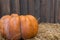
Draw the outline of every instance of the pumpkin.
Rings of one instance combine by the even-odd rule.
[[[36,36],[36,35],[38,31],[38,23],[36,19],[36,18],[31,15],[23,15],[19,16],[18,14],[10,14],[12,15],[7,15],[3,16],[0,20],[0,31],[3,36],[7,39],[14,40],[18,40],[19,38],[28,39],[33,37]]]

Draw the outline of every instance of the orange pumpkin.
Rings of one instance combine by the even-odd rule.
[[[2,34],[4,36],[8,39],[12,40],[16,40],[20,38],[26,39],[31,38],[35,36],[36,36],[36,35],[38,31],[38,23],[36,19],[34,19],[36,18],[31,15],[23,15],[19,16],[18,14],[11,14],[13,15],[9,15],[3,16],[0,20],[0,31]]]

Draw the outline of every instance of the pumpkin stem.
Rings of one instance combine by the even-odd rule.
[[[40,17],[38,17],[37,21],[38,19],[38,23],[40,23]]]
[[[38,19],[39,22],[40,18],[40,16]]]

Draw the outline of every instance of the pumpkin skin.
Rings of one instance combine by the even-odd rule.
[[[19,16],[18,14],[11,14],[13,15],[9,15],[3,16],[0,20],[0,25],[1,23],[0,28],[0,30],[1,34],[7,38],[8,39],[13,40],[17,40],[22,37],[24,39],[32,38],[32,37],[36,36],[36,35],[38,31],[38,23],[36,19],[36,18],[31,15],[23,15]]]
[[[2,29],[1,27],[2,32],[1,30],[2,35],[6,37],[8,39],[15,39],[13,38],[18,39],[20,36],[20,24],[19,20],[20,22],[19,17],[17,14],[12,14],[11,16],[9,15],[3,16],[0,21],[1,21],[1,25]]]
[[[22,37],[23,38],[25,39],[26,37],[26,39],[34,37],[37,33],[38,29],[38,25],[37,21],[34,17],[30,15],[25,15],[27,16],[20,16],[21,25],[21,29]]]

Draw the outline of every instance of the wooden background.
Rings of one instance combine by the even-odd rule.
[[[19,13],[17,14],[21,15],[24,14],[22,15],[30,14],[36,17],[39,21],[40,22],[49,22],[56,23],[60,23],[60,0],[0,0],[0,17],[1,17],[8,14],[15,13]]]

